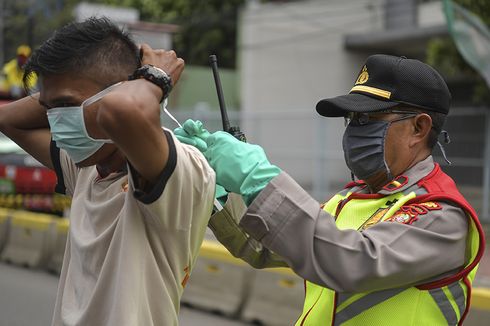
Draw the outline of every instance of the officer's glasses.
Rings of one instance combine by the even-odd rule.
[[[399,114],[403,116],[389,121],[394,122],[410,118],[415,116],[420,113],[415,111],[391,110],[385,110],[377,112],[369,113],[349,112],[344,118],[344,122],[346,127],[351,121],[355,121],[359,125],[364,125],[371,121],[376,121],[383,120],[381,116],[388,114]]]

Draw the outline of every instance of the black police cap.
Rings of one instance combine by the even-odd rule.
[[[449,112],[451,96],[448,88],[444,80],[436,70],[421,61],[388,55],[378,54],[368,57],[358,76],[356,81],[349,94],[321,100],[316,105],[317,112],[321,115],[329,117],[345,116],[349,112],[375,112],[391,108],[400,104],[404,104],[418,108],[424,111],[438,112],[445,114]]]

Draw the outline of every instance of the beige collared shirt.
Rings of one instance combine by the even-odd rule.
[[[169,144],[169,161],[153,190],[146,193],[136,191],[134,172],[113,174],[103,179],[99,177],[95,167],[78,168],[63,150],[59,151],[59,162],[67,194],[72,196],[69,235],[60,280],[52,325],[100,326],[104,325],[125,326],[178,325],[179,299],[196,260],[212,208],[215,183],[214,173],[200,152],[193,147],[182,144],[169,132],[165,130]]]

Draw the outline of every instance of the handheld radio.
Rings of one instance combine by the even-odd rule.
[[[217,59],[217,55],[209,55],[210,65],[212,69],[215,82],[222,120],[223,130],[229,133],[239,140],[245,142],[246,140],[245,134],[241,132],[238,126],[230,126],[230,124],[226,109],[221,83],[218,70]]]

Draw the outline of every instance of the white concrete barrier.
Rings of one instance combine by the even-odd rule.
[[[54,245],[52,250],[52,254],[47,265],[47,269],[51,271],[60,274],[66,245],[69,229],[69,222],[68,218],[60,218],[55,220],[56,226],[56,237]]]
[[[9,233],[11,214],[11,210],[3,208],[0,208],[0,253],[1,253],[8,239]]]
[[[240,312],[247,294],[248,284],[254,271],[253,269],[240,260],[235,258],[229,254],[223,246],[218,243],[213,241],[205,240],[201,248],[200,254],[183,294],[182,303],[203,309],[221,313],[230,316],[237,316]]]
[[[12,214],[8,240],[1,254],[1,259],[4,261],[29,267],[45,267],[51,254],[56,234],[56,223],[51,215],[35,213],[24,211],[16,211]]]
[[[294,325],[295,321],[300,315],[302,310],[304,297],[304,284],[303,279],[293,273],[290,269],[282,268],[258,270],[252,283],[250,294],[242,312],[242,319],[249,321],[260,321],[263,325],[272,326]]]

